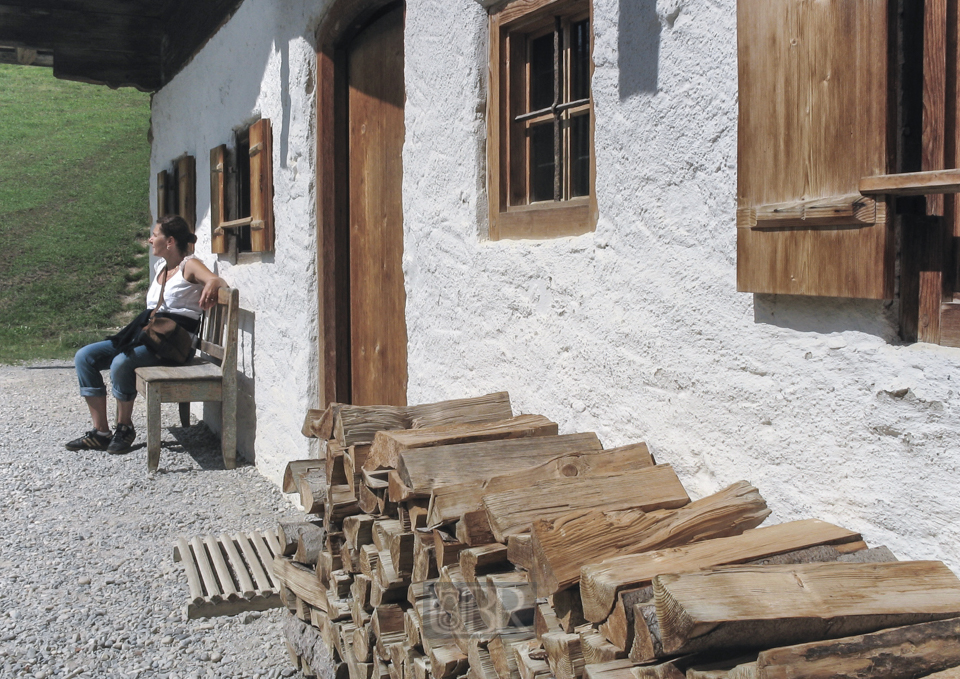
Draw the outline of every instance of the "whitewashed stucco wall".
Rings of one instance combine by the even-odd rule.
[[[152,177],[184,152],[195,156],[197,173],[197,254],[231,285],[240,289],[241,327],[239,360],[238,447],[268,477],[278,482],[286,461],[309,456],[311,443],[300,434],[304,413],[317,399],[317,309],[314,168],[314,86],[315,50],[310,42],[324,3],[248,0],[187,66],[152,99]],[[235,265],[225,256],[210,255],[209,151],[218,145],[233,143],[233,132],[262,117],[272,120],[275,203],[275,253],[241,255]],[[219,430],[219,407],[208,404],[203,415],[212,428]]]
[[[691,493],[701,497],[741,478],[757,484],[779,521],[817,516],[863,532],[870,544],[886,544],[902,557],[942,559],[959,570],[960,411],[955,393],[960,385],[960,351],[922,345],[902,346],[896,341],[895,309],[878,302],[757,296],[736,292],[735,214],[737,99],[735,0],[594,0],[597,187],[600,220],[595,234],[544,242],[485,240],[484,167],[477,154],[483,138],[485,35],[483,11],[473,0],[408,0],[406,45],[407,133],[404,151],[405,253],[411,403],[507,388],[518,411],[543,413],[561,423],[562,431],[597,431],[606,446],[646,440],[660,461],[673,463]]]
[[[407,104],[403,183],[410,403],[509,389],[516,411],[542,413],[561,423],[562,431],[596,431],[607,447],[645,439],[660,461],[673,463],[692,495],[703,496],[741,478],[757,484],[779,521],[816,516],[861,531],[871,544],[886,544],[902,557],[941,559],[960,570],[958,477],[960,413],[955,395],[960,351],[897,343],[894,306],[878,302],[748,295],[735,291],[735,226],[737,92],[735,0],[594,0],[597,189],[600,218],[595,234],[549,241],[489,241],[486,237],[484,126],[487,22],[476,0],[408,0],[405,35]],[[324,7],[323,2],[247,0],[232,20],[154,101],[154,172],[185,150],[197,155],[200,252],[209,252],[208,151],[260,112],[274,120],[277,251],[273,259],[220,266],[225,278],[239,286],[256,336],[244,338],[245,412],[255,414],[257,464],[270,477],[308,449],[298,430],[304,409],[315,402],[317,368],[312,133],[311,35]]]

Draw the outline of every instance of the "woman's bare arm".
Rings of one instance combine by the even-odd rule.
[[[217,299],[218,290],[223,287],[228,287],[226,282],[208,269],[200,259],[196,258],[192,258],[186,261],[184,269],[184,277],[188,282],[196,284],[203,284],[204,288],[201,294],[200,301],[201,308],[205,310],[210,308],[216,303]]]

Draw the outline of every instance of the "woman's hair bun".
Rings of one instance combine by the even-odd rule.
[[[187,242],[192,244],[197,242],[197,237],[195,234],[191,233],[185,239]]]

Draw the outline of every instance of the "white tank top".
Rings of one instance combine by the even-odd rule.
[[[195,284],[187,281],[183,275],[186,261],[196,256],[190,255],[183,259],[175,272],[170,274],[163,289],[164,304],[157,311],[184,315],[198,320],[201,316],[200,299],[204,285],[199,283]],[[148,309],[154,309],[159,301],[161,286],[159,275],[166,266],[166,261],[162,258],[155,264],[155,274],[147,294],[146,300]]]

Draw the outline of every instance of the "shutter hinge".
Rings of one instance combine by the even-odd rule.
[[[249,152],[249,156],[252,157],[260,153],[263,149],[263,145],[262,141],[250,146]]]
[[[263,230],[265,225],[264,220],[252,220],[250,224],[251,230]]]

